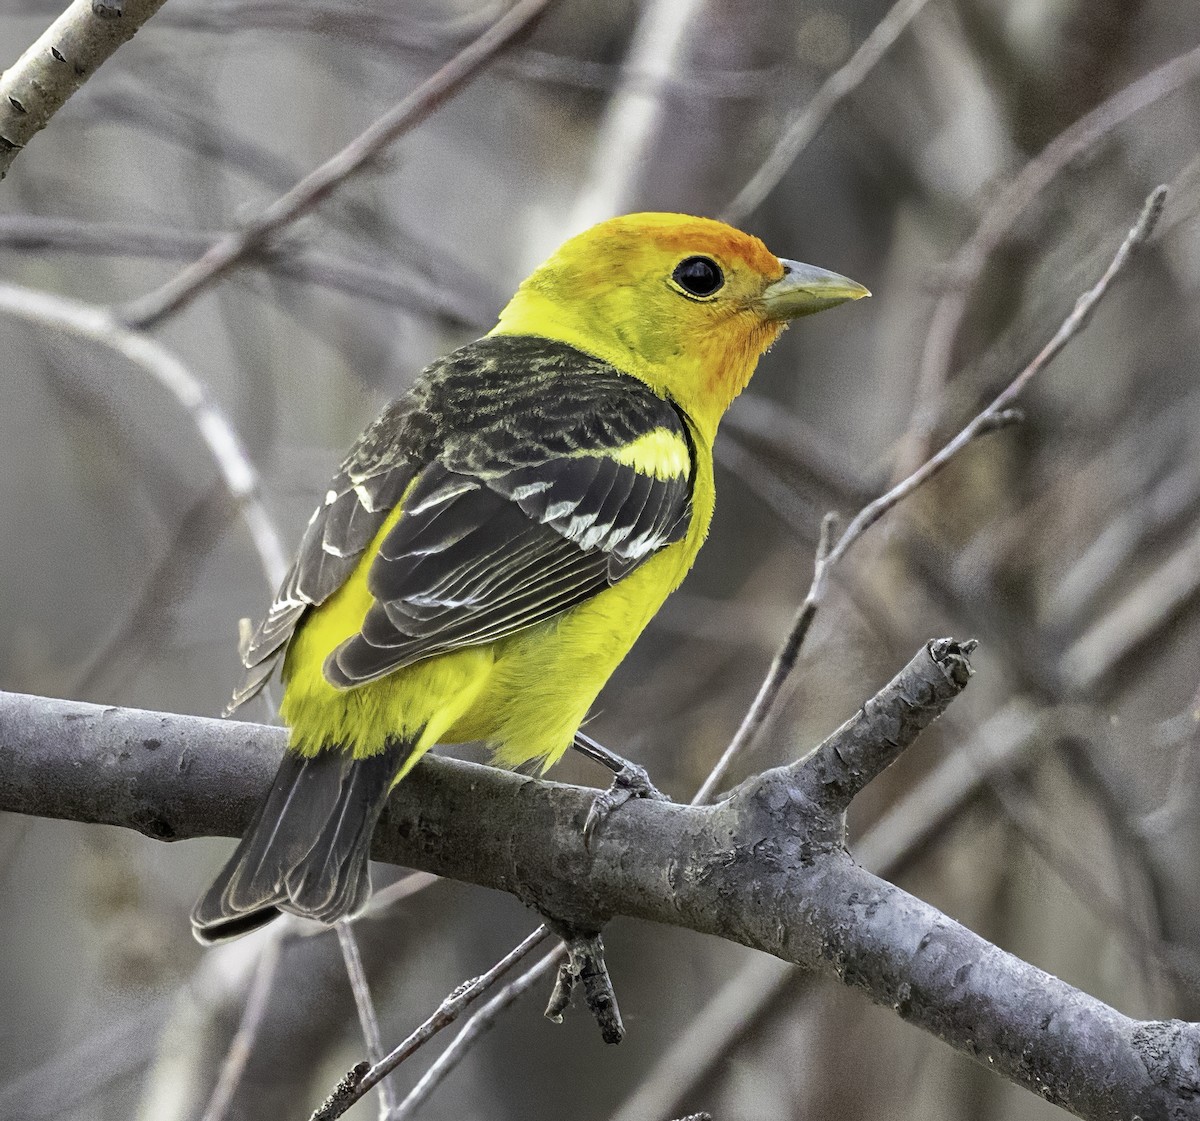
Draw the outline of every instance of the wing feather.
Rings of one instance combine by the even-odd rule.
[[[259,692],[306,616],[344,584],[398,502],[405,507],[367,571],[368,587],[374,599],[360,632],[334,651],[324,667],[330,682],[347,688],[456,646],[490,642],[566,610],[621,579],[661,548],[684,535],[690,513],[691,473],[663,479],[620,461],[620,450],[640,437],[665,428],[692,449],[687,427],[679,412],[640,383],[581,351],[543,339],[497,336],[478,340],[427,368],[407,395],[392,404],[356,443],[308,524],[294,562],[267,613],[241,650],[245,673],[227,712]]]
[[[405,464],[383,470],[377,475],[355,480],[344,465],[327,493],[325,502],[311,516],[295,558],[268,612],[241,651],[244,674],[224,713],[230,714],[260,692],[271,675],[307,610],[323,602],[344,583],[416,472]]]
[[[347,687],[377,678],[426,657],[463,646],[491,642],[561,613],[612,585],[658,549],[683,537],[690,505],[689,478],[658,479],[604,455],[581,455],[554,459],[484,479],[485,485],[473,489],[462,485],[461,477],[438,464],[425,469],[409,494],[419,513],[402,515],[383,542],[368,574],[368,586],[375,600],[359,633],[338,647],[326,662],[325,674],[332,683]],[[451,495],[431,509],[426,495]]]

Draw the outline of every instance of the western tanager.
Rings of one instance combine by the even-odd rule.
[[[486,741],[500,764],[553,763],[564,753],[601,688],[655,612],[688,571],[707,533],[714,506],[712,445],[720,418],[790,320],[869,294],[861,285],[831,272],[775,257],[758,239],[715,221],[672,214],[637,214],[606,221],[568,241],[522,284],[488,335],[431,364],[356,442],[307,526],[295,561],[266,617],[241,650],[246,673],[229,711],[257,694],[282,656],[285,688],[280,711],[291,742],[266,801],[232,857],[193,911],[193,929],[203,943],[240,935],[286,911],[332,923],[362,906],[369,894],[368,859],[371,834],[390,790],[433,744]]]

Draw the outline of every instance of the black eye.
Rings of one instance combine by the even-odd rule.
[[[695,256],[685,259],[674,269],[673,278],[678,285],[690,294],[700,297],[707,297],[716,292],[723,284],[724,280],[722,271],[715,261],[703,256]]]

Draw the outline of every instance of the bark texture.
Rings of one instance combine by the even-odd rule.
[[[81,86],[123,44],[161,7],[165,0],[126,0],[122,3],[102,3],[91,0],[74,0],[59,18],[0,77],[0,178],[4,177],[19,152]]]
[[[453,760],[427,759],[397,788],[375,836],[375,858],[510,892],[548,916],[594,930],[615,914],[674,924],[742,943],[842,980],[990,1068],[1084,1118],[1200,1119],[1200,1028],[1180,1021],[1137,1021],[990,944],[930,906],[860,867],[844,846],[844,807],[858,790],[897,756],[966,687],[969,647],[940,639],[928,645],[853,718],[801,761],[751,778],[717,805],[697,807],[646,801],[623,806],[584,847],[582,827],[595,792]],[[124,826],[161,840],[241,833],[269,783],[284,745],[284,732],[276,728],[0,693],[0,810]]]

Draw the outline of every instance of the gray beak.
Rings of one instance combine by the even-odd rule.
[[[772,319],[787,320],[815,313],[849,301],[855,300],[871,295],[866,287],[842,275],[810,265],[794,261],[781,259],[785,272],[784,276],[767,287],[760,298],[765,314]]]

